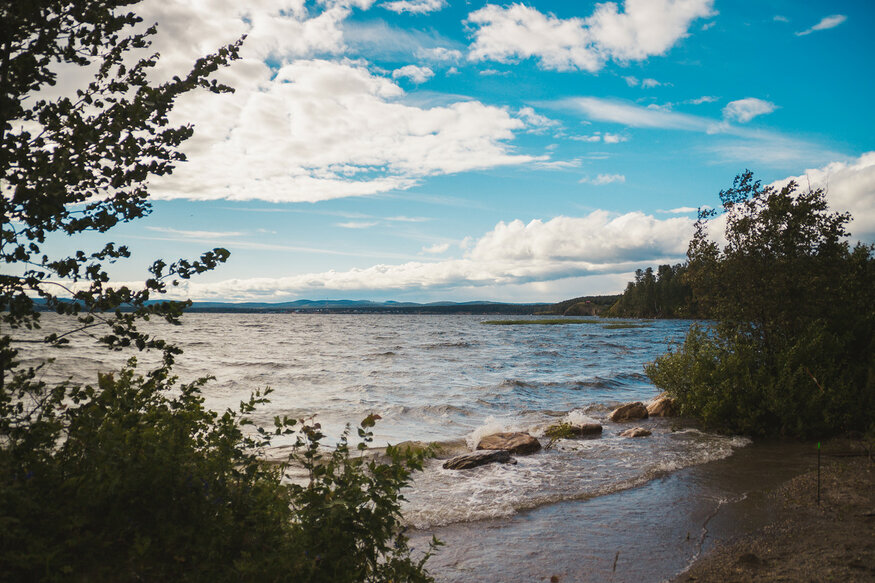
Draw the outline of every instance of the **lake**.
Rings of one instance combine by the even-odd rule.
[[[148,324],[157,333],[185,349],[175,369],[183,382],[207,375],[215,377],[204,389],[207,406],[218,411],[235,406],[257,388],[272,387],[271,402],[253,417],[268,426],[275,415],[315,416],[331,439],[372,412],[382,416],[375,429],[375,446],[411,440],[437,442],[450,452],[472,449],[482,435],[500,431],[527,431],[547,443],[544,432],[549,425],[563,420],[603,422],[604,434],[598,439],[561,440],[547,451],[517,458],[517,465],[494,464],[464,471],[443,470],[440,460],[430,460],[407,494],[403,514],[415,542],[435,533],[457,543],[434,560],[434,571],[441,581],[488,580],[490,562],[481,559],[475,573],[465,568],[474,559],[462,548],[473,537],[510,530],[527,539],[527,545],[548,556],[556,552],[556,541],[537,533],[559,524],[560,533],[572,527],[562,521],[576,512],[592,513],[586,520],[616,511],[634,497],[669,498],[682,505],[698,500],[686,519],[694,525],[726,501],[707,498],[720,488],[688,492],[676,476],[691,475],[684,469],[727,458],[750,445],[748,439],[710,434],[672,418],[641,421],[654,434],[636,439],[618,437],[630,425],[607,422],[607,414],[619,403],[652,399],[658,392],[643,373],[643,366],[683,338],[690,321],[634,321],[634,327],[616,327],[611,320],[567,325],[487,325],[488,316],[457,315],[193,314],[184,316],[184,325]],[[109,353],[90,341],[79,340],[74,348],[33,353],[32,364],[48,354],[57,360],[43,373],[48,381],[65,378],[93,382],[96,371],[117,369],[131,353]],[[615,563],[609,574],[619,580],[659,580],[676,572],[702,547],[695,528],[687,550],[644,576]],[[549,569],[510,551],[493,577],[503,580],[532,580],[535,572],[549,575]],[[638,544],[626,533],[598,552],[599,565],[611,563],[613,546]],[[604,580],[597,577],[566,569],[565,581]],[[56,315],[44,315],[44,332],[61,325]],[[285,455],[289,442],[278,441],[268,457]],[[657,533],[663,518],[642,521]],[[622,527],[607,521],[602,534]],[[139,357],[144,366],[155,361],[155,355]],[[514,546],[499,536],[495,548]]]

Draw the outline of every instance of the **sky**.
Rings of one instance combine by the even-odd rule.
[[[237,89],[233,95],[191,94],[178,101],[172,121],[193,124],[196,134],[182,147],[189,159],[170,176],[151,181],[152,215],[111,230],[111,239],[131,245],[134,257],[111,270],[117,281],[138,281],[154,258],[194,257],[215,246],[231,250],[228,263],[183,285],[173,293],[196,300],[277,302],[301,299],[550,302],[583,295],[621,292],[635,269],[683,261],[698,206],[719,207],[718,191],[731,186],[733,177],[748,168],[767,185],[795,179],[806,187],[826,187],[832,208],[853,213],[852,239],[875,242],[875,117],[872,112],[875,5],[871,1],[723,0],[653,0],[498,3],[451,0],[147,0],[133,9],[159,28],[153,47],[163,56],[155,77],[184,73],[196,58],[246,34],[240,59],[217,76]],[[53,242],[59,246],[98,245],[98,236]],[[62,91],[86,80],[69,74],[55,90]]]

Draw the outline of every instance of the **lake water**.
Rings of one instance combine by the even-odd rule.
[[[708,434],[668,418],[640,422],[653,432],[652,437],[632,439],[617,436],[630,425],[607,422],[607,414],[619,403],[651,399],[658,393],[643,373],[643,366],[684,337],[689,321],[640,321],[638,327],[616,328],[611,321],[569,325],[485,325],[486,316],[241,314],[188,314],[181,328],[151,323],[156,332],[185,349],[175,370],[183,381],[206,375],[215,376],[205,389],[206,405],[217,410],[234,407],[255,388],[272,387],[271,403],[258,411],[255,420],[269,425],[275,415],[315,416],[327,434],[336,439],[347,423],[356,423],[372,412],[382,416],[375,429],[375,445],[413,440],[440,442],[449,452],[473,449],[480,436],[499,431],[522,430],[544,439],[544,428],[559,421],[592,419],[604,424],[604,434],[598,439],[562,440],[549,450],[518,458],[517,465],[494,464],[466,471],[443,470],[440,460],[431,460],[406,496],[404,516],[413,533],[464,532],[507,527],[535,516],[549,515],[578,501],[611,501],[613,495],[665,481],[680,470],[727,457],[750,443],[745,439]],[[56,362],[44,373],[49,381],[66,377],[93,382],[96,371],[117,369],[129,354],[110,354],[96,346],[78,344],[76,349],[50,351]],[[441,580],[467,580],[458,562],[443,560],[436,572]],[[52,315],[44,317],[44,328],[49,332],[60,322]],[[278,442],[272,455],[280,456],[289,443]],[[518,571],[528,563],[523,555]],[[588,580],[581,576],[563,580]]]

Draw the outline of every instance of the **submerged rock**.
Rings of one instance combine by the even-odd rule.
[[[593,436],[597,436],[601,434],[603,429],[602,425],[597,423],[585,423],[581,424],[563,423],[552,425],[545,430],[545,435],[554,439]]]
[[[526,454],[533,453],[541,449],[541,445],[538,439],[525,432],[516,432],[512,433],[498,433],[487,436],[481,439],[476,448],[478,450],[504,450],[518,454]]]
[[[665,417],[674,416],[676,411],[676,405],[674,399],[663,393],[646,406],[647,412],[650,417]]]
[[[651,431],[646,429],[642,427],[635,427],[624,431],[619,434],[622,437],[643,437],[652,435]]]
[[[646,407],[640,401],[623,405],[614,410],[609,417],[611,421],[616,422],[628,421],[648,418],[648,412]]]
[[[509,451],[505,450],[482,450],[456,456],[442,464],[444,469],[460,470],[467,469],[495,462],[515,464],[517,462],[511,456]]]

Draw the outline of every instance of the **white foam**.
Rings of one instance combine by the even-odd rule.
[[[505,417],[497,418],[493,416],[489,416],[484,421],[482,425],[478,427],[466,437],[466,441],[470,449],[475,449],[477,445],[483,437],[497,433],[504,432],[508,432],[529,431],[523,421],[516,417]]]

